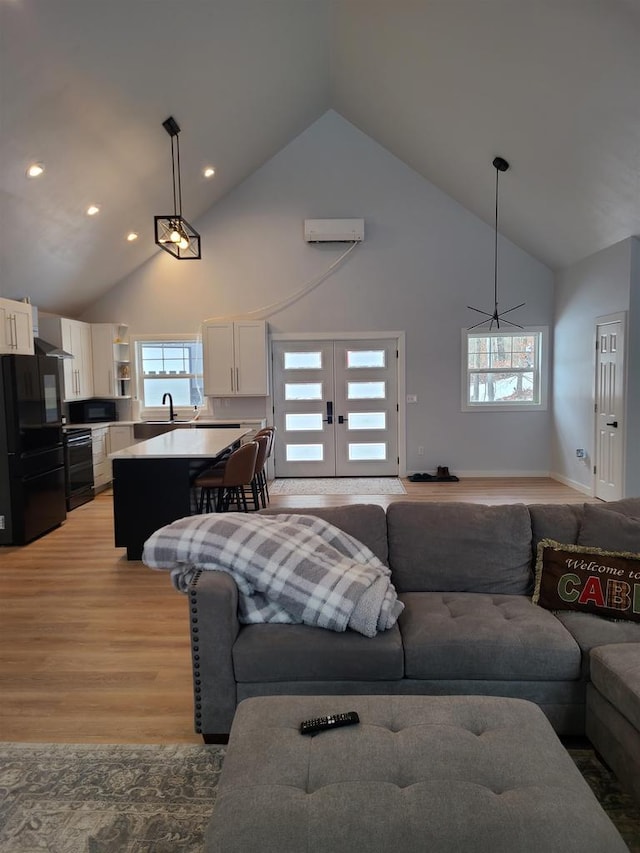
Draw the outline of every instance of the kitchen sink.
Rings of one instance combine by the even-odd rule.
[[[146,440],[166,433],[178,428],[183,428],[191,422],[184,420],[175,420],[173,421],[163,420],[161,421],[146,421],[135,423],[133,427],[134,438]]]

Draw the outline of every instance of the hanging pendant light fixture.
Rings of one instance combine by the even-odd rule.
[[[171,152],[174,213],[170,215],[159,215],[154,217],[155,243],[177,259],[201,259],[200,236],[182,215],[182,201],[179,138],[180,128],[172,115],[163,122],[163,126],[171,138]]]
[[[498,257],[497,253],[498,235],[498,181],[500,172],[506,172],[509,168],[509,163],[501,157],[496,157],[492,164],[496,171],[495,200],[495,219],[494,242],[494,309],[492,313],[470,306],[468,308],[484,315],[486,318],[471,326],[468,330],[474,329],[488,322],[490,332],[495,322],[497,329],[500,329],[500,322],[519,328],[523,328],[522,326],[511,321],[504,319],[504,315],[524,306],[526,303],[521,303],[502,312],[498,312]]]

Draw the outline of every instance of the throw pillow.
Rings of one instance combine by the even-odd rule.
[[[640,553],[640,519],[631,517],[594,504],[584,504],[584,512],[578,537],[577,544],[583,546],[593,546],[611,551]]]
[[[538,544],[535,591],[532,602],[550,610],[570,610],[592,613],[618,620],[628,620],[640,622],[640,554],[608,551],[598,548],[559,543],[545,538]]]

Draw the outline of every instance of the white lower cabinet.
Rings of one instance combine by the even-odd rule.
[[[113,453],[130,446],[136,443],[134,436],[132,425],[113,425],[109,427],[109,453]]]
[[[109,451],[109,426],[103,427],[92,427],[93,469],[94,475],[94,490],[96,492],[105,488],[110,484],[112,478],[111,467],[111,463],[108,457]]]

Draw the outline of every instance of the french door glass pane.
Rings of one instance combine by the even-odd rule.
[[[322,383],[285,383],[285,400],[322,400]]]
[[[323,444],[286,444],[286,460],[290,462],[300,462],[323,461]]]
[[[351,400],[366,399],[385,399],[386,385],[385,381],[375,382],[359,382],[351,381],[347,383],[347,398]]]
[[[350,461],[382,461],[386,460],[386,443],[349,443],[348,448],[348,457]]]
[[[349,430],[379,429],[386,429],[386,412],[350,412],[347,417],[348,427]]]
[[[286,370],[293,369],[322,369],[322,352],[284,352],[284,367]]]
[[[285,414],[285,429],[288,431],[310,431],[314,430],[321,431],[323,420],[321,413],[295,414]]]
[[[386,366],[385,361],[385,350],[373,350],[369,351],[359,350],[347,350],[347,368],[383,368]]]

